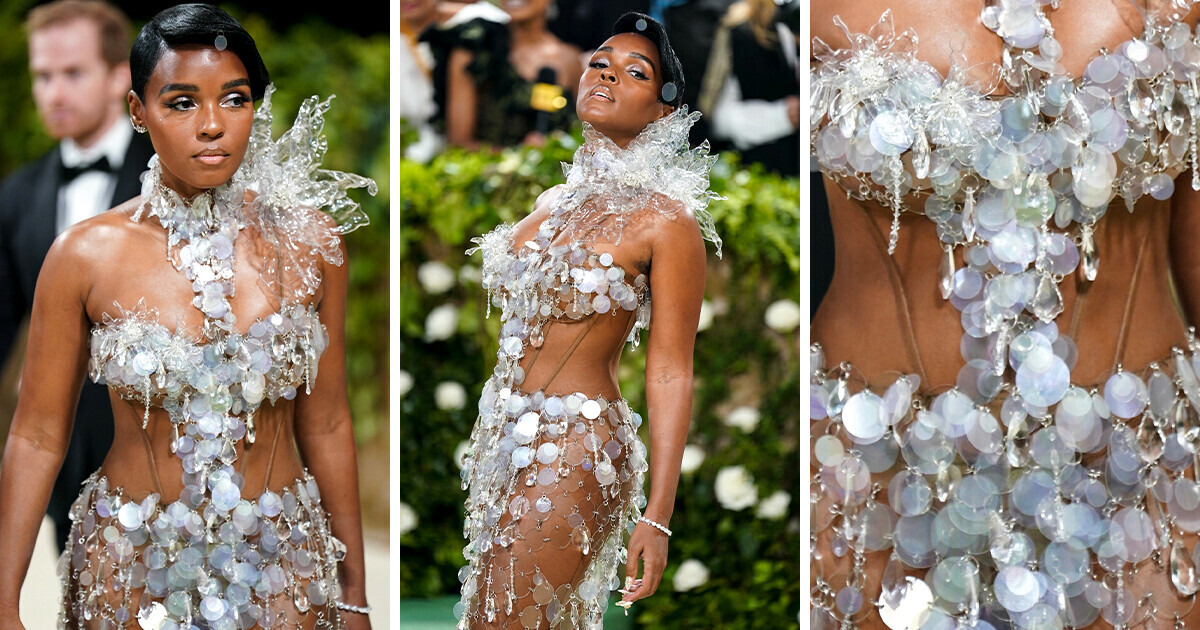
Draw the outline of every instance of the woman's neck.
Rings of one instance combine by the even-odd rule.
[[[550,34],[546,27],[546,19],[544,15],[539,15],[528,20],[510,23],[510,32],[512,36],[512,43],[513,47],[527,46],[543,43]]]

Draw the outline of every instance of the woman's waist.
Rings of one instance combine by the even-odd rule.
[[[479,403],[480,413],[502,418],[506,417],[516,419],[531,412],[543,418],[554,420],[567,420],[576,419],[591,420],[606,418],[618,424],[628,423],[641,424],[641,417],[620,394],[614,383],[612,392],[588,388],[575,390],[555,388],[550,390],[529,388],[509,381],[499,376],[494,376],[485,384]]]
[[[110,474],[102,467],[86,479],[70,514],[74,520],[81,520],[89,511],[101,518],[118,518],[123,505],[136,506],[140,511],[137,518],[131,513],[123,523],[131,530],[136,524],[149,523],[154,515],[166,513],[179,517],[185,516],[180,509],[193,512],[211,507],[218,516],[217,526],[237,514],[245,516],[253,509],[255,516],[273,518],[281,514],[290,519],[296,518],[298,509],[302,508],[313,514],[321,513],[321,497],[317,482],[305,468],[299,468],[285,480],[266,487],[255,485],[235,471],[219,470],[192,479],[185,492],[161,492],[144,476],[127,479],[124,475]]]

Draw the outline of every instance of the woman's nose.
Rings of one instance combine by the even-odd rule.
[[[200,118],[198,122],[198,135],[203,137],[212,138],[217,138],[223,135],[224,129],[223,121],[216,105],[210,107],[202,107]]]
[[[601,69],[600,73],[600,77],[602,81],[607,81],[615,83],[617,79],[616,74],[611,68],[606,67]]]

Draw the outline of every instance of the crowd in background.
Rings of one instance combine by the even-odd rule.
[[[690,110],[700,110],[705,116],[693,129],[693,144],[707,139],[715,150],[737,149],[745,162],[761,163],[769,171],[797,177],[800,172],[799,88],[798,38],[801,8],[798,0],[538,0],[507,0],[463,2],[436,0],[405,0],[401,2],[402,44],[399,49],[401,119],[416,132],[403,149],[406,158],[425,162],[449,145],[469,148],[540,145],[549,133],[568,130],[575,124],[574,101],[577,82],[593,50],[606,39],[615,20],[628,10],[645,12],[664,23],[682,63],[686,79],[683,100]]]

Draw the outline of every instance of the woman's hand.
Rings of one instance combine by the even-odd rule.
[[[631,603],[654,594],[658,587],[667,563],[669,536],[644,522],[638,522],[629,541],[625,586],[622,601]],[[642,567],[640,580],[638,576],[638,566],[640,560]]]

